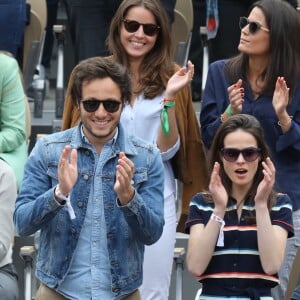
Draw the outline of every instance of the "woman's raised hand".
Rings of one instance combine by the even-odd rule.
[[[232,85],[227,89],[229,97],[230,105],[231,110],[232,114],[236,114],[241,113],[242,109],[242,106],[244,102],[244,89],[242,86],[242,81],[240,78],[236,83]]]
[[[275,86],[275,90],[273,96],[272,103],[277,116],[279,117],[280,116],[286,112],[286,108],[288,104],[289,100],[289,88],[288,88],[285,80],[284,77],[278,77]]]
[[[191,61],[188,61],[188,65],[189,66],[180,68],[177,72],[175,72],[173,76],[169,79],[166,90],[166,98],[174,98],[177,92],[185,86],[190,83],[193,78],[194,74],[194,63],[193,65]]]
[[[228,195],[225,188],[224,188],[223,184],[219,175],[220,169],[220,164],[217,162],[215,162],[213,170],[211,174],[211,177],[209,185],[209,190],[211,193],[214,201],[215,207],[216,209],[220,208],[225,211],[227,205],[228,199]]]

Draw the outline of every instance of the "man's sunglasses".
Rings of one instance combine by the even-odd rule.
[[[81,101],[85,110],[90,113],[97,111],[101,103],[102,103],[106,111],[110,113],[113,113],[118,111],[121,104],[121,102],[115,100],[109,99],[103,100],[93,99],[89,99],[87,100],[83,100]]]
[[[250,147],[240,150],[240,149],[232,148],[222,148],[220,151],[225,160],[231,162],[235,162],[238,158],[240,154],[242,154],[246,162],[252,162],[256,160],[259,156],[261,152],[260,148]]]
[[[249,31],[251,34],[255,34],[257,31],[262,30],[266,32],[269,32],[269,29],[265,27],[263,27],[260,23],[252,21],[249,21],[247,17],[240,17],[239,24],[240,29],[242,29],[248,25],[249,25]]]
[[[158,31],[160,28],[160,26],[153,24],[149,23],[147,24],[143,24],[136,21],[126,20],[128,19],[123,19],[124,26],[127,32],[132,33],[136,32],[140,27],[141,26],[143,27],[143,31],[146,35],[150,36],[154,36]]]

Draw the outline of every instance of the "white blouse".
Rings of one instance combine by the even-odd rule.
[[[160,115],[162,108],[162,101],[164,97],[163,94],[152,99],[145,99],[143,93],[136,98],[133,106],[126,104],[121,114],[121,122],[128,134],[137,136],[145,140],[149,143],[157,145],[157,138],[160,125]],[[164,165],[164,173],[165,177],[164,188],[164,196],[165,198],[171,195],[172,193],[175,194],[176,188],[174,175],[171,164],[171,159],[177,152],[180,146],[180,139],[178,136],[178,139],[174,145],[165,152],[161,152],[162,158]]]

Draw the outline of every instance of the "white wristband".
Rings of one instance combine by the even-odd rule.
[[[72,218],[72,220],[76,218],[76,216],[70,201],[70,194],[66,196],[62,194],[60,190],[59,185],[57,185],[55,189],[55,194],[58,198],[66,201],[66,204],[70,218],[71,220]]]
[[[221,224],[221,226],[217,242],[217,246],[222,247],[224,246],[224,233],[223,229],[225,225],[225,221],[221,218],[213,213],[212,212],[210,219],[211,220],[215,221]]]

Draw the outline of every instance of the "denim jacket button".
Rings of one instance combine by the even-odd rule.
[[[112,261],[111,262],[111,266],[112,266],[116,265],[116,261],[114,260]]]
[[[79,208],[83,207],[83,202],[82,201],[78,201],[77,204],[77,205]]]

